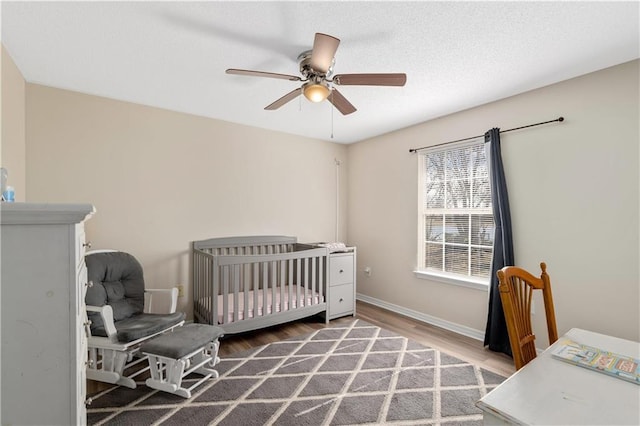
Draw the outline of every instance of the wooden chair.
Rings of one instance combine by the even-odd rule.
[[[549,344],[555,343],[558,337],[554,308],[549,276],[546,271],[546,264],[542,261],[540,265],[542,272],[539,279],[523,269],[515,266],[507,266],[497,272],[500,293],[508,331],[509,338],[516,369],[518,370],[537,356],[535,344],[535,336],[532,331],[531,318],[531,305],[534,290],[541,290],[543,295],[549,340]]]

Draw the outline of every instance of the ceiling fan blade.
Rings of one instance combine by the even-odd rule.
[[[300,81],[301,79],[300,77],[291,75],[268,72],[250,70],[238,69],[227,69],[226,72],[228,74],[243,75],[248,76],[265,77],[272,78],[283,79],[291,81]]]
[[[343,115],[347,115],[352,113],[356,111],[356,109],[337,89],[332,89],[331,93],[327,98],[328,101],[333,104],[335,108],[339,110]]]
[[[376,74],[341,74],[333,77],[333,82],[339,85],[362,85],[385,86],[404,86],[406,82],[406,74],[402,73],[378,73]]]
[[[310,65],[314,70],[323,73],[327,73],[332,64],[336,52],[339,44],[340,40],[332,36],[321,33],[316,33],[315,36],[314,43],[311,56]]]
[[[279,108],[290,101],[294,99],[300,95],[302,91],[302,88],[298,88],[294,90],[293,90],[277,100],[266,107],[263,109],[268,110],[274,110]]]

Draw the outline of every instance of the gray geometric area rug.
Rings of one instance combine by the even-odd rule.
[[[501,376],[363,321],[355,320],[349,323],[332,326],[301,336],[255,348],[223,358],[216,368],[220,374],[219,379],[211,379],[194,390],[192,398],[187,399],[148,388],[142,380],[136,389],[117,387],[96,394],[88,411],[88,423],[94,425],[330,425],[388,424],[401,425],[482,425],[482,414],[474,403],[505,379]]]

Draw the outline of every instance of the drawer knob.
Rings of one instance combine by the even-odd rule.
[[[345,271],[341,269],[340,268],[339,273],[343,273]]]
[[[345,299],[341,298],[340,297],[339,302],[343,302],[343,300]]]
[[[82,244],[83,247],[89,249],[93,246],[92,245],[91,242],[86,242]]]
[[[84,285],[87,285],[85,286],[89,288],[93,287],[94,284],[93,281],[89,281]]]

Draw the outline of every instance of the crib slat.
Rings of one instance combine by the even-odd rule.
[[[271,301],[272,303],[271,310],[271,314],[275,314],[277,311],[277,305],[278,299],[276,291],[277,291],[277,262],[272,260],[271,265],[271,271],[269,284],[271,288],[272,297]]]
[[[300,301],[300,295],[301,275],[301,271],[302,267],[301,262],[301,258],[300,260],[299,258],[295,260],[297,268],[296,269],[296,307],[299,308],[303,306]]]
[[[228,321],[229,308],[228,304],[229,284],[229,270],[230,266],[223,266],[222,269],[222,287],[223,293],[222,291],[223,301],[223,314],[221,323],[227,323]]]
[[[293,286],[293,276],[294,278],[293,269],[293,260],[289,260],[287,261],[288,265],[288,271],[287,275],[286,280],[288,284],[288,299],[289,309],[295,309],[297,306],[297,304],[293,298],[292,294]]]
[[[310,259],[311,263],[311,304],[314,304],[314,296],[316,293],[316,259],[315,257]]]
[[[262,286],[262,292],[263,296],[261,301],[262,313],[263,316],[267,314],[268,289],[268,262],[263,262],[262,274],[262,278],[261,282]]]
[[[206,308],[210,310],[211,316],[209,319],[209,324],[218,324],[218,305],[213,303],[216,299],[214,291],[218,291],[218,281],[215,276],[217,269],[216,259],[213,259],[209,262],[207,262],[207,267],[205,271],[206,280],[203,284],[201,288],[204,293],[204,296],[207,300]]]
[[[218,260],[215,256],[210,264],[210,269],[208,272],[210,280],[211,286],[204,291],[208,291],[207,298],[207,304],[210,309],[212,313],[212,317],[210,320],[210,324],[218,325],[219,315],[219,311],[217,301],[217,297],[219,293],[220,289],[220,278],[219,274],[220,270],[218,263]]]
[[[320,258],[319,265],[319,272],[318,276],[319,282],[319,292],[318,290],[319,295],[320,301],[326,303],[327,299],[327,283],[324,274],[324,272],[328,266],[328,257],[324,257]]]
[[[259,263],[253,263],[253,297],[254,301],[253,306],[253,316],[255,319],[258,315],[258,308],[259,302],[258,303],[259,292]]]
[[[281,311],[288,310],[286,299],[285,286],[286,285],[285,278],[285,267],[286,269],[285,261],[278,261],[279,268],[278,272],[279,292],[280,307]]]
[[[309,284],[308,285],[309,277],[309,258],[305,257],[302,261],[303,268],[302,273],[302,284],[304,287],[304,296],[303,303],[300,304],[300,306],[307,306],[307,296]]]
[[[233,278],[230,282],[232,283],[233,293],[233,299],[232,297],[233,305],[233,320],[234,322],[239,320],[239,314],[240,309],[239,302],[240,275],[240,265],[233,265],[232,274],[232,278]]]
[[[251,264],[244,264],[240,266],[243,268],[243,281],[242,279],[243,287],[243,299],[244,307],[243,311],[244,319],[250,318],[250,305],[249,300],[251,277]]]

